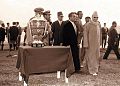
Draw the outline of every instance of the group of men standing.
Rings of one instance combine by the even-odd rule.
[[[64,17],[62,12],[58,12],[57,14],[58,20],[52,23],[51,24],[52,40],[53,46],[70,46],[72,54],[75,70],[76,73],[81,73],[80,69],[83,67],[83,61],[85,61],[90,74],[95,75],[97,75],[100,64],[100,46],[104,47],[105,49],[107,37],[108,34],[108,46],[104,56],[103,55],[103,59],[107,59],[107,58],[109,54],[112,49],[114,50],[118,60],[120,57],[118,49],[118,35],[116,29],[116,24],[117,24],[114,20],[111,27],[109,31],[108,30],[107,26],[106,28],[106,23],[104,23],[104,27],[101,28],[101,25],[99,21],[98,20],[98,15],[96,11],[93,13],[92,17],[89,17],[89,16],[85,18],[86,23],[83,25],[81,20],[83,15],[82,11],[77,11],[79,12],[73,12],[69,13],[68,18],[70,18],[66,21],[63,21],[63,17]],[[80,48],[80,45],[82,45],[82,48]]]
[[[96,11],[95,11],[90,18],[89,16],[85,17],[85,19],[86,23],[83,25],[81,20],[83,15],[82,11],[74,12],[69,13],[68,16],[69,19],[65,21],[63,21],[63,17],[64,17],[62,12],[57,12],[57,18],[59,19],[52,23],[50,18],[50,11],[45,11],[43,14],[43,16],[47,22],[47,26],[46,33],[47,31],[47,36],[45,36],[45,40],[43,41],[46,45],[47,46],[70,46],[71,51],[73,59],[75,70],[76,73],[81,73],[81,67],[83,67],[83,61],[85,61],[87,67],[90,74],[95,75],[97,75],[100,63],[100,45],[105,48],[107,36],[108,33],[108,46],[105,54],[103,58],[103,59],[107,59],[107,58],[109,54],[112,49],[114,50],[116,55],[119,60],[120,58],[120,57],[118,49],[118,36],[117,32],[115,28],[117,24],[115,21],[113,22],[111,27],[109,31],[105,23],[103,28],[102,29],[100,23],[98,20],[98,15]],[[2,47],[0,48],[3,50],[5,35],[7,36],[8,41],[10,48],[11,51],[12,47],[13,47],[14,50],[19,48],[18,47],[20,46],[21,28],[19,25],[19,22],[13,22],[13,26],[10,26],[8,22],[7,25],[6,30],[4,24],[1,24],[0,31],[0,43]],[[24,43],[25,43],[25,39],[29,40],[28,43],[31,42],[30,35],[28,31],[29,30],[27,26],[26,28],[25,31],[26,35],[25,33]],[[29,20],[31,21],[34,17]],[[34,10],[37,12],[39,11]],[[82,47],[79,46],[82,45]],[[103,44],[104,42],[104,46]],[[37,14],[36,15],[37,17]]]
[[[44,18],[46,19],[49,24],[50,29],[46,32],[53,34],[51,35],[53,36],[47,35],[49,39],[48,42],[50,43],[47,45],[60,46],[70,46],[71,51],[73,59],[75,70],[76,73],[81,73],[80,69],[81,69],[83,61],[84,59],[86,62],[88,67],[89,73],[93,75],[97,75],[99,66],[100,48],[100,23],[98,21],[98,17],[97,12],[94,12],[92,16],[92,20],[90,17],[87,17],[85,18],[86,22],[83,26],[81,20],[83,15],[82,11],[74,12],[69,13],[68,18],[70,18],[66,21],[63,21],[63,17],[64,17],[62,12],[58,12],[57,14],[58,20],[54,21],[56,22],[51,23],[50,18],[50,11],[45,11],[43,14]],[[82,44],[82,50],[80,50],[80,44]],[[82,51],[81,52],[81,53],[78,52]]]
[[[19,26],[19,22],[13,22],[13,26],[10,26],[10,23],[7,23],[7,27],[6,28],[4,23],[1,24],[0,31],[0,41],[1,49],[2,51],[4,47],[5,35],[6,35],[9,46],[10,51],[11,51],[13,47],[13,50],[17,50],[20,45],[21,36],[22,30],[21,32],[21,27]]]

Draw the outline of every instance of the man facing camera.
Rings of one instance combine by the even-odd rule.
[[[53,39],[52,37],[53,41],[53,45],[55,46],[59,46],[62,45],[62,40],[63,40],[62,36],[62,32],[64,24],[63,17],[63,13],[62,12],[58,12],[57,14],[58,20],[54,22],[53,21],[52,28],[51,28],[53,35]]]
[[[63,30],[63,46],[69,46],[70,45],[71,50],[74,64],[75,70],[76,73],[80,73],[80,64],[79,55],[79,51],[77,37],[77,30],[76,26],[74,22],[76,21],[76,13],[74,12],[72,12],[68,15],[69,19],[65,24]]]

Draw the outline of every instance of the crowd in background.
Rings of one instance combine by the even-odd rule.
[[[4,23],[1,24],[0,31],[0,45],[2,51],[4,49],[4,45],[5,37],[6,36],[10,51],[13,50],[18,50],[18,48],[20,45],[21,35],[22,31],[20,25],[19,27],[19,22],[13,22],[12,24],[14,25],[10,26],[10,22],[9,24],[8,22],[6,28]]]

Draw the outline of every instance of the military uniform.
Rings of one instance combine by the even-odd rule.
[[[108,39],[108,46],[104,56],[103,59],[107,59],[108,56],[111,50],[115,50],[114,51],[117,57],[117,59],[120,59],[120,57],[118,49],[118,35],[116,29],[113,27],[111,27],[108,33],[109,38]]]
[[[52,42],[52,34],[51,27],[52,23],[50,17],[51,14],[49,10],[45,11],[43,14],[45,19],[46,19],[48,26],[47,30],[45,31],[47,31],[47,35],[45,40],[44,40],[47,44],[48,45],[52,45],[51,40]],[[45,17],[48,15],[49,18]]]
[[[36,42],[36,43],[41,42],[45,44],[43,45],[47,45],[48,44],[46,40],[47,36],[48,32],[49,33],[48,29],[49,27],[48,23],[49,24],[45,19],[42,14],[44,10],[43,8],[36,8],[34,9],[35,13],[35,16],[30,19],[28,23],[27,32],[27,41],[29,45],[30,45]]]

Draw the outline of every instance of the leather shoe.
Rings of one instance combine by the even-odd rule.
[[[117,60],[120,60],[120,58],[117,58]]]
[[[79,74],[83,73],[79,70],[75,70],[75,73]]]
[[[106,60],[108,59],[106,58],[102,58]]]

